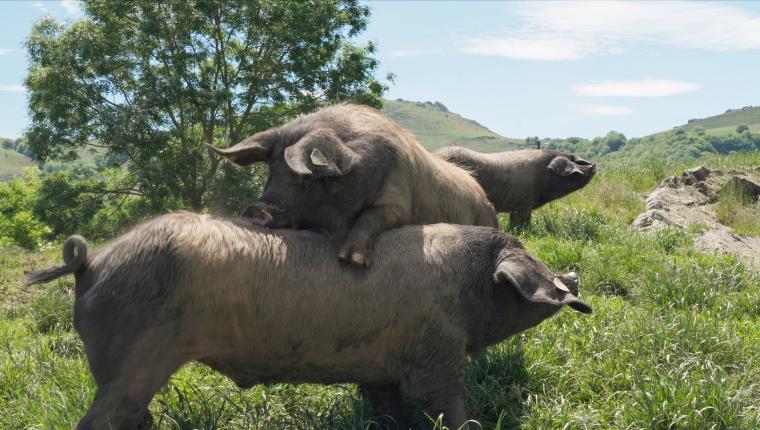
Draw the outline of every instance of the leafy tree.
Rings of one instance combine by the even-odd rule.
[[[323,104],[346,100],[379,106],[386,87],[373,76],[377,66],[374,45],[358,46],[350,41],[366,27],[369,9],[355,0],[313,0],[301,2],[282,0],[208,0],[165,2],[146,0],[84,0],[85,18],[67,26],[46,18],[35,25],[27,41],[30,68],[25,83],[30,93],[29,108],[32,124],[27,133],[28,145],[40,161],[74,159],[77,149],[90,145],[101,148],[113,158],[126,157],[130,177],[124,193],[145,195],[156,210],[177,207],[200,209],[209,205],[230,206],[253,196],[238,196],[255,192],[256,175],[251,169],[235,170],[208,153],[203,144],[226,146],[239,141],[249,134],[281,123],[299,113],[312,110]]]
[[[745,124],[740,124],[735,128],[736,133],[740,133],[747,132],[749,131],[749,127]]]
[[[625,135],[619,132],[615,131],[610,131],[604,138],[604,142],[610,151],[616,151],[620,149],[626,143],[626,139]]]

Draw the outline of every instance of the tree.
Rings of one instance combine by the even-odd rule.
[[[615,131],[611,131],[604,137],[604,141],[609,149],[609,150],[613,152],[619,150],[626,143],[626,139],[625,135],[619,132]]]
[[[735,128],[736,133],[740,133],[749,132],[749,127],[745,124],[740,124]]]
[[[189,207],[196,210],[220,202],[225,206],[240,193],[250,192],[251,170],[234,170],[215,157],[210,157],[203,143],[225,146],[236,143],[249,134],[281,123],[299,113],[313,110],[323,104],[347,99],[378,106],[386,87],[373,76],[377,66],[372,43],[360,47],[350,41],[366,27],[369,10],[356,0],[265,1],[213,0],[171,2],[104,0],[84,0],[85,18],[67,26],[46,18],[35,25],[26,43],[30,67],[25,83],[29,91],[29,111],[32,122],[27,134],[28,144],[38,161],[76,159],[76,150],[86,146],[100,147],[107,155],[127,158],[131,181],[124,193],[144,195],[156,210],[175,207]]]

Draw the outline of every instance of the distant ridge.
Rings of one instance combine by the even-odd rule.
[[[382,111],[403,127],[411,131],[425,148],[431,151],[444,146],[457,145],[481,152],[496,152],[517,149],[521,149],[526,147],[523,139],[508,138],[493,132],[476,121],[465,118],[458,114],[452,112],[443,104],[437,101],[416,102],[398,99],[394,100],[385,100]]]
[[[686,130],[692,130],[698,127],[704,128],[708,132],[712,134],[725,134],[734,131],[739,125],[746,124],[751,132],[760,132],[760,107],[752,106],[748,106],[738,109],[730,109],[721,114],[705,118],[693,119],[689,120],[687,124],[680,126]]]

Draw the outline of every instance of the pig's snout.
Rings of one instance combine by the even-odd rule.
[[[250,219],[256,224],[270,229],[291,228],[296,228],[290,216],[288,216],[286,211],[275,205],[270,203],[260,201],[253,203],[244,209],[240,215],[241,217]]]

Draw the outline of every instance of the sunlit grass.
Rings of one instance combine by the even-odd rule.
[[[749,195],[746,190],[738,186],[734,183],[730,183],[721,193],[716,208],[716,213],[719,220],[728,226],[736,233],[742,235],[760,235],[760,203],[754,197]]]

